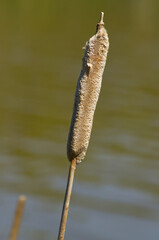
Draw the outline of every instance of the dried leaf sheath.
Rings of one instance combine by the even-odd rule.
[[[84,158],[88,147],[93,121],[94,113],[98,99],[101,87],[103,73],[106,62],[107,55],[109,46],[109,42],[107,33],[104,27],[103,18],[103,14],[102,12],[100,21],[97,25],[97,30],[95,35],[91,38],[89,40],[86,44],[85,49],[86,49],[84,54],[83,61],[82,69],[77,84],[75,96],[74,106],[71,124],[68,138],[67,147],[67,153],[69,161],[71,161],[76,157],[77,163],[81,162]]]

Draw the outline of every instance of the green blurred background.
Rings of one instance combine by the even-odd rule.
[[[110,48],[100,97],[97,107],[90,144],[86,158],[77,168],[66,232],[66,239],[109,240],[158,240],[159,230],[159,107],[159,1],[151,0],[125,0],[121,1],[113,0],[84,1],[30,0],[1,0],[0,5],[0,239],[7,239],[12,221],[17,198],[21,194],[25,194],[28,198],[19,238],[23,240],[45,240],[57,239],[58,230],[69,166],[66,156],[66,143],[71,117],[76,83],[80,72],[83,53],[82,48],[87,40],[94,34],[101,10],[106,14],[104,19],[110,40]]]

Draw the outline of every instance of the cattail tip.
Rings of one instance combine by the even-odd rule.
[[[103,22],[104,16],[104,12],[101,12],[100,15],[100,19],[99,23],[100,25],[104,25],[104,20]]]
[[[96,27],[96,34],[100,28],[101,29],[104,25],[104,20],[103,22],[104,16],[104,12],[101,12],[100,14],[100,18],[99,22]]]

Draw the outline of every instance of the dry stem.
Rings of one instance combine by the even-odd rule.
[[[24,196],[20,196],[18,200],[18,201],[14,217],[13,222],[13,223],[10,234],[9,240],[17,240],[18,235],[19,231],[22,218],[23,213],[26,200],[26,197]]]
[[[63,240],[64,238],[66,226],[68,213],[69,207],[71,196],[73,183],[74,177],[76,166],[76,159],[73,159],[71,162],[69,172],[67,184],[65,195],[63,206],[63,208],[62,212],[60,225],[58,237],[58,240]]]

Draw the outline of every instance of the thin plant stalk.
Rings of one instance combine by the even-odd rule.
[[[70,202],[72,190],[74,177],[76,168],[76,159],[73,159],[70,164],[70,168],[68,176],[67,185],[65,195],[63,206],[62,212],[60,225],[58,237],[58,240],[63,240],[65,235],[66,224],[67,220],[68,213]]]
[[[24,210],[26,199],[26,197],[24,196],[20,196],[18,199],[17,205],[14,217],[12,226],[10,234],[9,240],[17,240],[18,238],[18,234],[20,229],[20,225],[21,223]]]
[[[76,166],[76,159],[73,159],[70,164],[70,166],[68,178],[66,190],[65,195],[63,206],[63,208],[62,212],[60,225],[58,237],[58,240],[63,240],[64,238],[66,226],[68,213],[69,207],[71,196],[73,184],[75,172]]]

